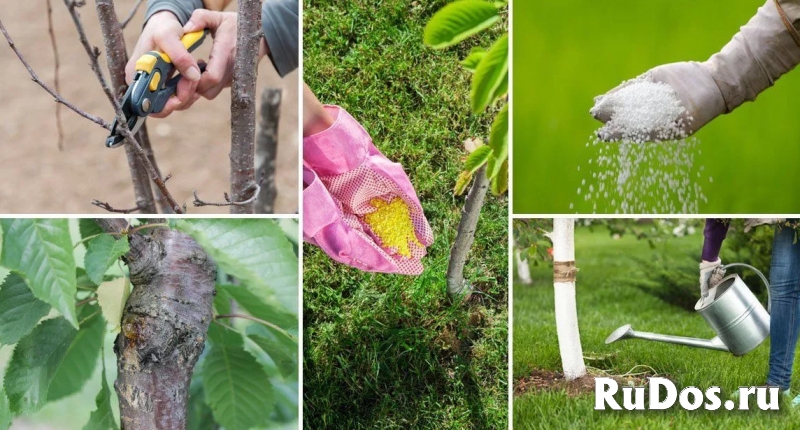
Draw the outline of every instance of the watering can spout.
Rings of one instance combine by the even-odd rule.
[[[627,324],[618,328],[606,339],[605,343],[608,344],[621,340],[631,338],[662,342],[687,346],[730,352],[728,348],[718,336],[711,339],[705,339],[668,335],[646,332],[638,332],[633,330],[630,324]]]

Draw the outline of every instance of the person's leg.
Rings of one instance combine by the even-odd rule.
[[[795,230],[787,227],[779,227],[776,231],[773,243],[771,266],[770,270],[771,320],[770,332],[771,342],[767,385],[779,386],[783,390],[789,389],[796,346],[800,329],[800,242],[795,243]]]
[[[326,110],[321,102],[317,98],[307,85],[304,82],[303,103],[303,137],[307,137],[325,130],[333,124],[334,120]]]

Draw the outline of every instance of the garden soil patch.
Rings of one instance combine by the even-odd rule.
[[[546,370],[535,369],[530,375],[514,381],[514,396],[516,397],[530,392],[545,391],[564,391],[571,397],[593,393],[595,388],[595,375],[586,375],[571,381],[565,381],[563,373]],[[644,386],[647,382],[647,375],[627,376],[612,376],[611,377],[618,381],[621,386],[626,386],[632,383],[635,386]]]

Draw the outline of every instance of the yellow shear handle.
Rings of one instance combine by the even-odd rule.
[[[180,40],[186,49],[191,52],[201,44],[207,31],[208,30],[204,29],[193,32],[185,33]],[[145,54],[136,61],[135,70],[151,73],[156,64],[157,58],[149,53]],[[150,51],[153,52],[157,52],[160,57],[167,63],[172,63],[170,58],[166,53],[159,51]]]

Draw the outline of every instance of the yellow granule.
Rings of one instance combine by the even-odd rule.
[[[369,202],[376,210],[373,212],[364,215],[364,220],[370,227],[373,232],[382,242],[383,247],[390,248],[394,248],[398,254],[410,258],[411,256],[410,244],[414,244],[422,248],[423,246],[416,237],[410,215],[409,208],[401,198],[396,197],[388,203],[378,197],[373,199]]]

